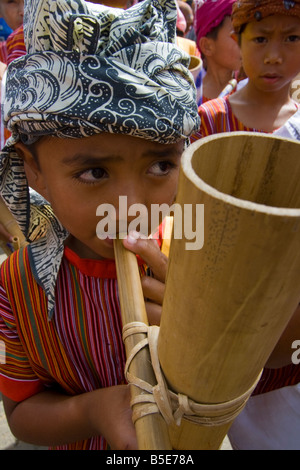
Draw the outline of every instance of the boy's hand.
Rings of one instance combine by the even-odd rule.
[[[143,276],[141,281],[144,295],[146,299],[146,307],[149,323],[152,325],[159,325],[162,311],[162,305],[165,288],[165,282],[167,269],[168,259],[161,251],[156,240],[152,239],[142,238],[138,232],[130,232],[128,236],[123,241],[125,248],[133,252],[141,257],[152,271],[153,277]]]
[[[111,450],[137,450],[138,448],[135,429],[132,419],[132,411],[130,407],[130,389],[128,385],[119,385],[101,389],[98,391],[99,397],[91,409],[92,416],[92,420],[95,420],[95,428],[99,430],[99,434],[103,435],[107,441]],[[97,408],[100,407],[99,414]],[[104,406],[106,402],[108,406]],[[96,390],[95,395],[96,397],[97,392]]]
[[[3,395],[3,402],[8,422],[12,432],[18,439],[38,445],[47,446],[57,446],[79,441],[95,436],[103,435],[112,450],[134,450],[138,449],[135,429],[132,420],[132,411],[130,407],[130,389],[128,385],[117,385],[71,396],[65,395],[53,390],[46,390],[36,394],[20,402],[15,402]]]
[[[0,239],[6,243],[11,243],[13,241],[13,237],[7,230],[4,226],[4,225],[0,223]]]

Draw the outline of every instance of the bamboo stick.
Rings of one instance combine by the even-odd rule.
[[[123,327],[133,322],[140,322],[148,324],[144,298],[142,290],[139,270],[135,254],[125,249],[121,240],[117,239],[114,243],[115,256],[117,272],[119,294]],[[141,450],[152,450],[171,449],[167,425],[160,414],[156,413],[138,419],[135,424],[139,448]],[[148,348],[142,348],[132,362],[128,372],[152,385],[156,385],[156,381],[151,364],[150,355]],[[129,357],[135,345],[147,337],[144,333],[140,333],[130,336],[125,339],[126,356]],[[133,399],[143,392],[134,386],[130,386]],[[135,409],[144,406],[141,404],[134,404]]]
[[[299,303],[300,292],[300,172],[299,143],[262,134],[242,133],[221,134],[199,141],[188,148],[183,157],[177,202],[183,207],[187,204],[204,204],[204,247],[197,251],[185,249],[188,238],[172,239],[162,317],[158,342],[158,353],[163,372],[171,390],[186,395],[197,403],[213,405],[228,402],[244,394],[254,383]],[[173,426],[170,432],[172,446],[176,449],[218,449],[222,442],[232,422],[210,427],[193,424],[184,419],[179,427]],[[222,416],[222,411],[217,409],[215,414]]]
[[[161,251],[165,256],[169,257],[170,248],[170,244],[172,235],[173,225],[173,216],[166,216],[165,219],[165,225],[163,239],[162,244]]]
[[[18,224],[6,205],[0,196],[0,222],[3,226],[13,237],[11,245],[12,245],[12,250],[7,246],[7,242],[3,240],[0,241],[1,248],[8,257],[13,251],[14,251],[22,247],[27,245],[27,242]]]

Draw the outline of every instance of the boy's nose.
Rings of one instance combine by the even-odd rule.
[[[269,56],[265,58],[264,63],[267,64],[282,64],[282,58],[277,56],[276,57],[274,56]]]
[[[135,204],[139,203],[145,203],[145,198],[144,189],[140,182],[130,181],[128,180],[125,185],[122,186],[118,188],[118,196],[122,196],[126,198],[127,203],[128,207]]]
[[[148,235],[148,220],[149,216],[147,206],[140,201],[140,199],[129,197],[126,195],[122,195],[124,196],[119,196],[119,200],[116,209],[116,221],[117,225],[116,228],[118,232],[127,233],[129,229],[132,230],[131,223],[135,221],[136,223],[134,229],[137,230],[137,224],[139,227],[139,231],[143,232],[146,235]]]
[[[282,64],[282,57],[277,48],[271,48],[266,54],[264,59],[264,63],[267,64]]]
[[[118,193],[118,200],[116,203],[117,215],[119,211],[124,212],[125,206],[127,210],[127,215],[130,220],[132,214],[138,206],[144,206],[146,201],[145,200],[145,194],[141,189],[141,185],[137,185],[133,183],[131,183],[120,189]]]

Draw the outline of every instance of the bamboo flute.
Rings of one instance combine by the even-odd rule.
[[[5,228],[12,236],[13,238],[11,245],[12,245],[12,250],[8,247],[6,242],[2,239],[0,242],[1,247],[5,254],[8,256],[14,251],[28,244],[18,224],[13,216],[4,202],[2,198],[0,198],[0,222]]]
[[[120,303],[123,327],[133,322],[141,322],[148,325],[144,296],[142,290],[139,270],[136,255],[125,249],[121,239],[115,239],[114,245]],[[135,426],[137,435],[138,445],[140,450],[154,450],[171,449],[167,426],[162,416],[158,413],[154,413],[137,419]],[[139,351],[129,367],[129,372],[152,385],[156,385],[156,380],[151,363],[150,354],[148,348],[144,348]],[[125,347],[127,358],[129,357],[133,349],[139,342],[147,337],[143,332],[126,337],[125,342]],[[131,391],[133,399],[142,393],[137,387],[131,385]],[[143,407],[143,404],[135,404],[133,408]]]
[[[174,425],[169,432],[173,449],[219,449],[226,434],[234,419],[234,415],[226,416],[232,402],[250,394],[268,358],[297,307],[300,297],[300,143],[262,134],[238,132],[205,138],[191,145],[183,156],[177,201],[183,208],[185,204],[204,204],[204,246],[198,250],[186,249],[187,240],[183,229],[183,236],[176,238],[173,232],[158,345],[158,354],[162,369],[170,389],[209,409],[204,411],[204,417],[213,415],[219,424],[208,423],[196,424],[184,418],[179,427]],[[174,219],[174,233],[177,227]]]

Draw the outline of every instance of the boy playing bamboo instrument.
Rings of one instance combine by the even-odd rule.
[[[5,106],[6,122],[13,135],[1,154],[0,192],[25,233],[30,233],[31,242],[25,250],[15,253],[2,265],[0,295],[0,338],[6,346],[6,358],[0,365],[0,385],[8,421],[13,433],[23,441],[65,449],[135,449],[137,444],[129,404],[129,391],[124,378],[124,351],[112,238],[98,239],[96,227],[101,217],[96,215],[97,208],[107,203],[116,208],[118,233],[120,222],[119,196],[126,196],[128,206],[139,202],[151,212],[151,204],[172,203],[176,193],[180,158],[186,140],[198,123],[193,80],[187,69],[189,57],[175,46],[176,4],[169,0],[146,0],[126,11],[111,9],[77,0],[31,0],[25,3],[25,38],[28,55],[13,62],[8,69]],[[134,232],[124,240],[124,245],[139,255],[152,269],[154,277],[144,281],[144,294],[150,299],[148,313],[150,323],[158,321],[163,292],[166,262],[155,240],[138,239]],[[28,188],[23,162],[30,168],[30,186],[37,191],[29,205]],[[140,262],[141,272],[145,263]]]

